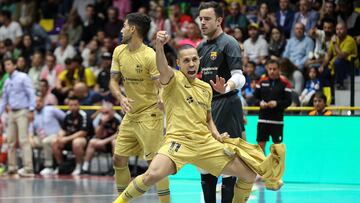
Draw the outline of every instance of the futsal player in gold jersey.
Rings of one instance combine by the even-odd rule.
[[[122,30],[122,44],[114,49],[112,62],[110,88],[112,93],[120,103],[123,110],[126,114],[120,126],[116,141],[113,159],[114,159],[115,181],[119,196],[130,182],[130,173],[128,165],[128,156],[143,156],[150,163],[161,145],[163,140],[164,120],[163,112],[158,108],[159,81],[159,73],[156,67],[155,51],[143,43],[143,40],[149,30],[151,21],[148,16],[137,13],[132,13],[127,15]],[[158,195],[161,203],[170,203],[169,180],[165,177],[156,184]],[[123,81],[126,96],[121,93],[119,85],[119,80]]]
[[[268,189],[276,190],[280,188],[282,184],[281,179],[284,169],[284,162],[285,150],[283,144],[272,145],[271,150],[271,154],[265,158],[261,149],[258,145],[252,145],[247,143],[239,138],[234,139],[228,138],[227,133],[219,134],[211,116],[211,110],[212,90],[209,84],[196,78],[200,60],[196,49],[190,45],[185,45],[179,49],[178,54],[177,64],[180,68],[180,71],[173,70],[168,64],[165,55],[163,46],[169,39],[168,34],[164,31],[157,32],[156,47],[156,59],[157,67],[160,73],[160,81],[164,86],[163,97],[166,115],[167,125],[167,130],[164,142],[145,173],[135,178],[115,201],[115,203],[122,203],[129,202],[134,198],[138,197],[146,192],[150,186],[161,180],[171,174],[175,174],[186,164],[192,164],[205,170],[216,176],[224,174],[238,177],[234,191],[234,197],[233,202],[240,203],[246,202],[250,194],[253,183],[257,173],[263,176],[266,181]],[[215,86],[222,85],[217,80]]]

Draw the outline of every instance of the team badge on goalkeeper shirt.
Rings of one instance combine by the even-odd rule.
[[[217,57],[217,52],[211,52],[210,55],[211,60],[215,60]]]

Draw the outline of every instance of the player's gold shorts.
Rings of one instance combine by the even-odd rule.
[[[164,143],[158,152],[160,154],[167,156],[174,162],[176,166],[176,170],[178,171],[186,164],[192,164],[198,167],[207,171],[215,176],[220,175],[223,170],[228,163],[233,160],[235,156],[226,154],[224,148],[224,144],[219,142],[215,139],[209,134],[205,136],[195,135],[168,135],[167,133]]]
[[[149,115],[142,115],[141,118],[130,118],[126,115],[122,121],[119,130],[116,140],[114,154],[121,156],[137,156],[144,157],[145,160],[152,160],[156,153],[160,147],[163,141],[164,125],[164,118],[162,113],[149,113]]]

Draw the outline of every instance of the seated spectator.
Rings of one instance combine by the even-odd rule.
[[[360,44],[360,28],[359,30],[360,24],[360,14],[354,10],[354,2],[356,2],[357,1],[349,0],[339,0],[338,3],[338,10],[339,12],[337,18],[337,22],[344,22],[347,28],[348,32],[349,35],[353,37],[357,42],[359,46]]]
[[[107,9],[107,20],[104,25],[104,30],[106,34],[107,32],[107,36],[111,37],[113,39],[117,39],[119,36],[119,34],[123,26],[123,22],[118,18],[118,11],[115,7],[111,7]]]
[[[312,66],[317,67],[319,67],[323,61],[325,55],[330,45],[331,37],[334,35],[335,31],[335,25],[333,20],[329,19],[323,19],[323,30],[318,29],[315,27],[309,32],[309,36],[313,39],[315,40],[315,49],[309,53],[308,59],[305,64],[306,67]]]
[[[33,39],[31,35],[30,34],[26,34],[24,35],[23,35],[20,43],[18,47],[20,51],[22,57],[23,56],[26,60],[27,64],[31,64],[31,57],[34,53],[35,49],[34,51]]]
[[[336,81],[338,89],[343,90],[345,89],[344,83],[343,83],[347,76],[350,72],[351,63],[351,59],[358,57],[357,45],[355,41],[351,36],[347,34],[347,27],[343,22],[339,22],[336,27],[336,34],[331,39],[331,43],[322,65],[320,66],[319,71],[322,72],[327,64],[333,76],[335,74]]]
[[[332,115],[332,112],[329,110],[325,110],[327,98],[326,97],[322,92],[318,92],[316,93],[315,93],[313,101],[314,109],[313,111],[309,112],[309,115],[313,116],[316,115],[321,115],[328,116]]]
[[[49,88],[49,84],[47,80],[43,79],[41,79],[39,83],[39,90],[38,88],[39,96],[42,98],[45,105],[58,105],[58,101],[55,95],[51,93],[51,92]]]
[[[87,19],[83,20],[84,26],[83,32],[82,34],[81,41],[85,43],[86,44],[90,42],[97,33],[98,30],[102,30],[104,25],[104,23],[102,19],[98,17],[96,13],[95,12],[95,8],[94,4],[87,4],[86,9],[86,18]]]
[[[16,11],[13,17],[14,20],[18,22],[20,22],[21,26],[25,29],[31,27],[32,23],[36,21],[35,20],[37,13],[36,1],[24,0],[22,0],[16,4]]]
[[[68,35],[65,33],[61,33],[63,34],[60,34],[58,39],[59,41],[59,46],[55,49],[54,54],[56,58],[57,62],[57,64],[60,64],[61,66],[65,66],[65,59],[70,58],[72,58],[76,55],[76,51],[74,47],[70,44],[69,43]]]
[[[5,47],[7,51],[10,55],[11,58],[16,60],[21,54],[21,52],[12,41],[11,39],[5,39],[4,42]]]
[[[259,36],[258,30],[260,25],[253,23],[249,25],[248,29],[249,37],[244,43],[244,59],[243,61],[246,65],[248,61],[252,61],[256,63],[256,69],[255,71],[256,75],[260,76],[265,73],[265,68],[266,58],[268,55],[268,44],[266,40],[263,37]]]
[[[85,106],[89,106],[99,104],[102,100],[102,96],[99,94],[88,88],[85,83],[81,82],[77,82],[79,83],[76,83],[73,89],[73,95],[78,98],[80,105]]]
[[[292,29],[292,33],[291,36],[297,35],[295,33],[296,30],[294,29],[296,25],[296,24],[300,23],[304,25],[304,33],[306,33],[306,34],[314,27],[315,27],[317,22],[319,18],[319,13],[313,10],[312,11],[311,2],[308,0],[300,0],[299,3],[299,11],[295,13],[294,18]]]
[[[304,77],[301,71],[300,72],[297,68],[289,59],[285,58],[282,58],[279,60],[280,66],[281,75],[285,76],[290,82],[292,85],[293,89],[293,93],[296,93],[296,97],[298,98],[302,91],[304,86]]]
[[[118,130],[120,123],[122,119],[120,115],[115,112],[112,108],[112,104],[105,102],[102,106],[101,112],[96,117],[93,122],[93,126],[95,130],[95,137],[90,140],[86,150],[84,161],[82,168],[83,172],[88,173],[89,169],[90,161],[96,151],[100,151],[112,154],[113,144],[113,140],[115,139],[117,130]]]
[[[155,9],[155,12],[151,22],[150,29],[147,36],[149,37],[147,38],[151,40],[155,38],[156,38],[156,33],[161,30],[164,30],[168,32],[166,33],[171,33],[171,24],[169,19],[164,16],[166,16],[165,11],[163,6],[159,5],[157,5]]]
[[[308,53],[314,49],[314,44],[312,40],[304,34],[305,28],[303,24],[301,23],[296,23],[296,24],[294,29],[295,35],[288,40],[283,56],[284,58],[288,58],[292,63],[296,65],[298,69],[302,70],[304,69],[304,65],[306,61],[308,58]]]
[[[289,0],[280,0],[279,3],[279,9],[276,13],[275,15],[276,17],[276,22],[277,26],[284,34],[285,38],[289,38],[291,33],[294,15],[294,12],[290,9],[289,4]]]
[[[336,10],[336,5],[334,1],[330,0],[325,0],[322,7],[320,11],[320,15],[319,19],[317,23],[317,27],[320,28],[321,28],[324,23],[325,19],[329,19],[334,22],[335,25],[336,23],[336,13],[335,8]]]
[[[270,59],[277,60],[280,58],[281,58],[282,54],[285,49],[286,44],[286,40],[280,29],[276,27],[273,27],[271,31],[271,35],[270,39],[269,46],[268,45]]]
[[[268,4],[263,2],[262,4],[261,2],[258,8],[258,12],[256,18],[255,23],[259,25],[259,34],[264,36],[266,38],[268,37],[271,29],[271,27],[273,27],[276,22],[276,19],[274,15],[269,13]]]
[[[90,41],[82,51],[81,56],[83,59],[83,63],[81,64],[85,67],[91,67],[96,66],[97,63],[100,55],[99,44],[100,43],[96,40],[94,39]],[[97,76],[98,72],[92,72],[96,75],[94,76]]]
[[[245,98],[247,106],[254,106],[255,104],[254,91],[255,93],[257,81],[259,80],[259,77],[255,75],[251,75],[250,78],[250,84],[244,88],[243,93],[243,97]]]
[[[187,24],[187,28],[185,33],[185,37],[177,42],[177,47],[181,47],[182,45],[189,44],[195,47],[197,47],[200,43],[202,40],[202,39],[199,27],[198,26],[195,22],[191,22]]]
[[[6,10],[2,10],[1,12],[0,10],[0,24],[2,25],[0,28],[0,41],[3,41],[8,38],[11,39],[11,40],[15,46],[18,46],[20,43],[23,32],[21,27],[19,23],[15,21],[12,21],[10,12]]]
[[[75,46],[79,44],[82,36],[83,31],[83,27],[82,22],[79,15],[75,12],[71,13],[70,13],[67,19],[62,28],[62,32],[67,34],[68,36],[68,40],[70,45]]]
[[[244,56],[244,44],[245,34],[243,30],[241,28],[237,27],[235,29],[234,27],[233,37],[238,41],[241,51],[242,59]]]
[[[17,60],[17,70],[24,73],[28,73],[29,69],[30,69],[29,65],[26,60],[23,56],[20,56]]]
[[[85,68],[82,64],[82,59],[80,55],[78,55],[69,60],[70,64],[67,69],[60,73],[59,78],[60,82],[66,82],[65,86],[69,86],[71,87],[77,82],[84,82],[88,87],[92,88],[96,83],[96,79],[90,68]]]
[[[309,69],[308,74],[309,80],[306,82],[305,87],[300,96],[299,99],[302,106],[307,106],[312,98],[312,97],[316,92],[321,91],[321,86],[320,81],[318,78],[317,68],[313,67]]]
[[[44,66],[43,61],[43,56],[41,52],[35,52],[32,56],[32,66],[29,71],[28,74],[32,82],[33,86],[37,91],[39,88],[40,75],[42,71]]]
[[[225,17],[224,26],[225,26],[224,31],[227,33],[232,33],[236,27],[238,27],[244,30],[246,30],[249,22],[245,15],[243,15],[240,11],[240,6],[238,2],[233,2],[230,4],[229,13],[231,15],[229,15]]]
[[[107,53],[103,53],[101,57],[101,70],[97,78],[97,83],[95,86],[94,90],[106,99],[106,98],[109,99],[110,95],[109,85],[110,79],[110,72],[112,60],[112,56],[111,53],[105,52]]]
[[[57,138],[58,134],[61,129],[61,124],[65,117],[65,113],[55,107],[51,106],[46,106],[42,97],[38,96],[36,98],[36,107],[34,120],[32,128],[30,130],[30,143],[33,148],[42,148],[44,152],[44,158],[45,162],[44,164],[45,168],[39,173],[42,175],[50,175],[54,173],[53,166],[53,159],[52,146],[51,148],[52,142]]]
[[[64,104],[65,99],[67,98],[69,93],[72,89],[76,82],[74,77],[75,71],[71,64],[71,58],[67,58],[65,61],[65,70],[64,70],[59,74],[57,82],[55,87],[52,92],[55,94],[59,102],[59,104]]]
[[[60,167],[64,162],[62,152],[64,150],[68,150],[73,152],[75,156],[76,162],[76,166],[71,175],[79,175],[81,171],[81,166],[83,161],[85,149],[87,143],[87,139],[88,121],[87,114],[82,110],[80,110],[80,105],[79,100],[75,97],[68,98],[69,104],[69,111],[66,112],[66,115],[62,124],[62,128],[59,133],[52,145],[53,154],[54,154],[56,162]]]
[[[56,58],[54,54],[50,52],[46,54],[45,61],[45,65],[40,75],[40,79],[43,79],[48,81],[50,91],[54,89],[55,88],[58,81],[58,78],[60,74],[63,70],[63,67],[60,65],[56,63]]]

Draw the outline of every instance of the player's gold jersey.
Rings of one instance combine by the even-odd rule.
[[[207,112],[212,110],[211,109],[212,90],[210,85],[198,79],[196,79],[190,83],[189,81],[183,73],[179,71],[174,71],[174,76],[164,88],[163,97],[165,108],[167,124],[167,134],[176,135],[201,135],[206,136],[210,134],[207,122]]]
[[[138,114],[155,111],[159,111],[157,106],[158,94],[158,89],[155,84],[154,80],[158,78],[159,74],[156,65],[155,51],[151,48],[142,43],[142,46],[136,50],[130,52],[127,45],[120,45],[116,47],[113,53],[113,57],[111,69],[111,73],[121,73],[123,80],[125,91],[126,96],[135,101],[131,103],[132,107],[131,111],[129,112],[129,116],[134,114]]]

